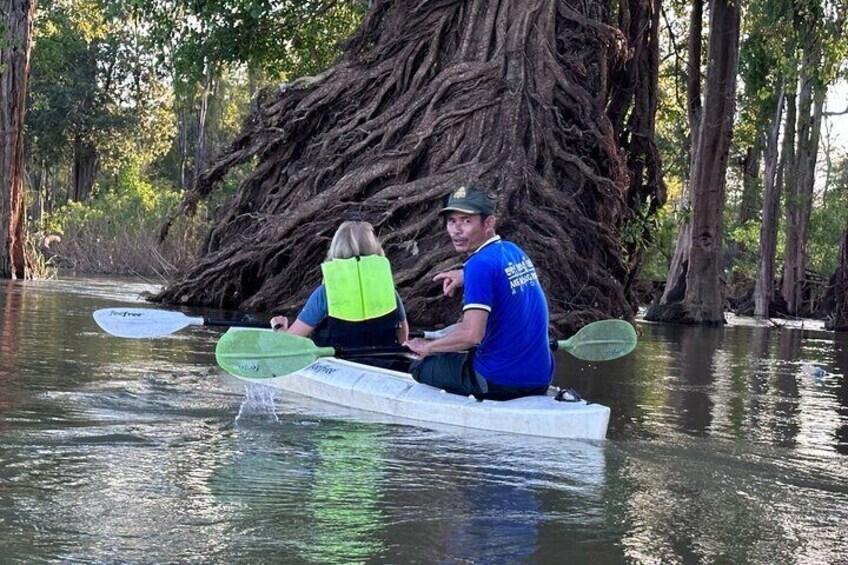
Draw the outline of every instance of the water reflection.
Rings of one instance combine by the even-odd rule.
[[[815,330],[767,327],[743,324],[720,328],[677,327],[643,323],[641,327],[643,334],[635,355],[607,364],[585,364],[566,358],[559,359],[558,383],[574,387],[585,396],[613,407],[609,438],[658,438],[678,435],[742,440],[782,447],[810,449],[844,453],[846,442],[840,439],[835,446],[833,438],[846,426],[845,374],[846,337]],[[823,378],[814,378],[801,372],[801,365],[807,363],[822,367],[829,374]]]
[[[834,374],[832,380],[836,380],[835,389],[835,395],[839,402],[838,412],[841,417],[840,422],[835,428],[833,436],[834,447],[837,452],[843,455],[848,455],[848,333],[836,334],[834,341]],[[838,375],[842,375],[842,379],[837,379]]]
[[[588,551],[616,562],[617,551],[603,533],[609,528],[603,502],[607,471],[604,445],[581,442],[517,441],[511,437],[449,431],[442,432],[326,419],[326,413],[320,418],[282,416],[277,427],[258,426],[254,421],[238,429],[241,456],[215,470],[209,484],[218,504],[227,510],[233,529],[246,537],[229,551],[253,555],[254,546],[269,542],[254,537],[269,524],[273,524],[288,560],[295,558],[311,563],[392,562],[437,562],[444,561],[481,563],[516,563],[540,557],[548,561]],[[597,541],[566,549],[557,542],[567,532],[592,531]],[[283,400],[279,409],[286,413],[291,406]]]

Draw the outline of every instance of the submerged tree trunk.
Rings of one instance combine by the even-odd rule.
[[[183,205],[189,211],[235,166],[257,159],[257,163],[209,235],[202,258],[157,298],[170,303],[195,303],[255,310],[294,310],[320,280],[319,263],[339,222],[352,214],[374,222],[393,265],[396,280],[415,323],[432,324],[456,317],[456,303],[443,299],[431,276],[462,261],[450,248],[437,213],[447,195],[463,183],[477,183],[497,195],[500,233],[523,246],[535,262],[548,295],[554,325],[564,331],[601,317],[628,317],[634,314],[623,286],[628,274],[620,255],[619,226],[629,214],[626,201],[629,179],[626,160],[605,109],[610,91],[632,87],[615,83],[610,70],[625,64],[629,47],[622,34],[608,23],[607,3],[533,0],[376,1],[337,64],[320,75],[263,91],[240,136],[205,170]]]
[[[25,106],[32,45],[32,29],[35,6],[34,0],[0,0],[0,83],[0,278],[27,278],[29,272],[24,242],[24,179],[25,175],[23,138]]]
[[[710,119],[702,119],[694,141],[691,168],[692,214],[685,293],[682,300],[669,300],[652,308],[651,317],[662,321],[698,324],[724,324],[724,299],[719,257],[721,248],[722,216],[725,202],[725,180],[733,121],[740,24],[740,8],[738,2],[723,0],[712,0],[703,116]]]
[[[778,151],[780,127],[783,114],[785,88],[781,88],[772,125],[767,137],[764,160],[765,164],[763,183],[763,212],[760,239],[760,253],[758,265],[758,272],[754,294],[754,315],[760,317],[769,317],[770,307],[774,297],[774,271],[780,208],[780,185],[777,178],[777,173],[779,157]]]

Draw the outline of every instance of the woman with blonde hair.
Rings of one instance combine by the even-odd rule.
[[[322,266],[323,282],[315,289],[290,327],[285,316],[272,317],[271,325],[274,330],[311,338],[320,346],[356,347],[401,344],[408,338],[408,325],[403,304],[394,287],[390,265],[370,223],[362,221],[346,221],[339,226],[331,242],[326,259]]]

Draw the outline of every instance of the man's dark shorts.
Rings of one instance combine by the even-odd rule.
[[[445,353],[435,354],[418,361],[413,362],[411,369],[412,376],[417,381],[446,391],[450,393],[466,396],[472,395],[479,400],[485,399],[496,400],[507,400],[527,396],[547,394],[548,386],[536,387],[519,387],[507,386],[488,381],[481,376],[474,370],[472,362],[473,357],[473,353]]]

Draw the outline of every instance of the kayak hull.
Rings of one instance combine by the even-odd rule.
[[[447,393],[439,389],[414,381],[409,374],[333,358],[321,358],[302,369],[291,374],[269,378],[238,378],[243,381],[262,385],[343,406],[415,421],[542,437],[600,440],[606,436],[610,412],[608,407],[583,401],[571,402],[556,401],[552,396],[534,396],[505,401],[479,401],[473,398]]]

